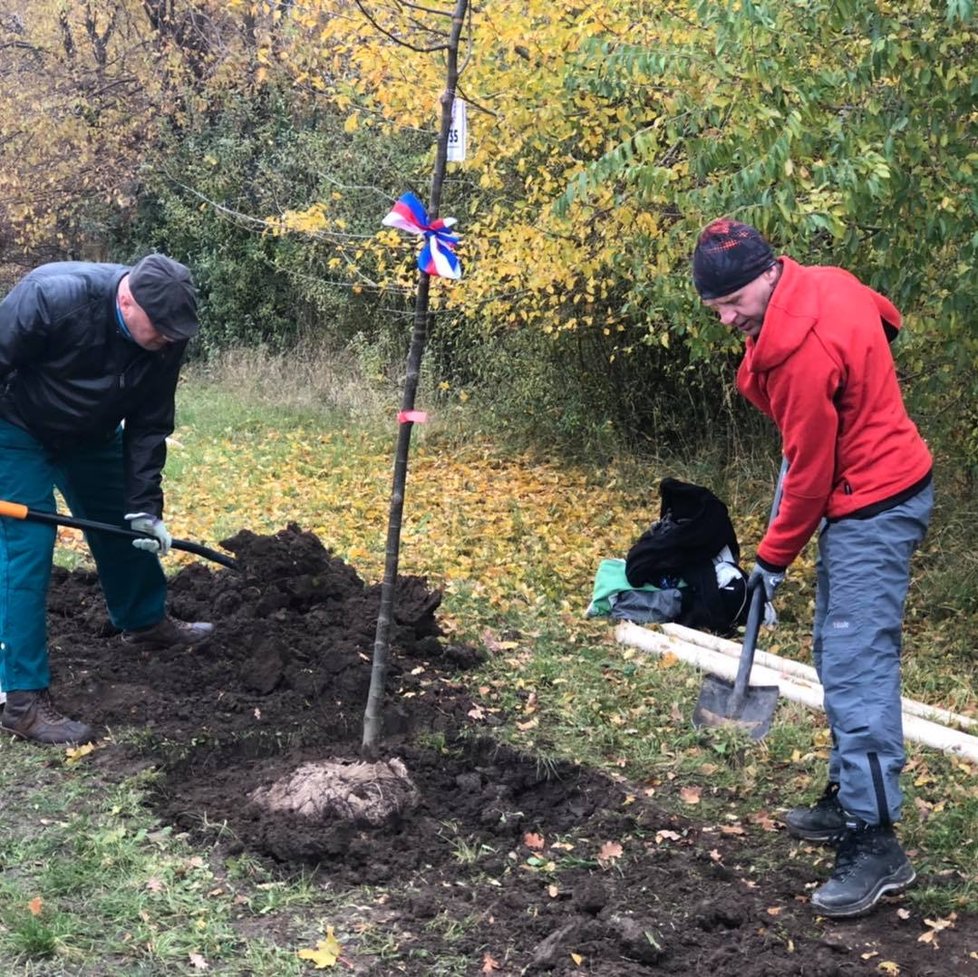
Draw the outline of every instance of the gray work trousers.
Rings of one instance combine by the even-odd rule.
[[[814,664],[824,689],[825,706],[833,741],[829,762],[829,780],[840,784],[839,800],[846,813],[870,825],[898,821],[903,801],[898,779],[905,762],[902,723],[900,662],[904,605],[909,583],[909,567],[912,556],[926,534],[933,506],[933,487],[929,484],[910,500],[867,519],[846,519],[826,524],[819,537],[816,566],[817,584],[813,640]]]

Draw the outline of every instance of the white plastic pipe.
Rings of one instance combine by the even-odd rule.
[[[658,655],[672,654],[677,658],[727,680],[734,681],[738,668],[738,660],[716,651],[686,642],[673,636],[650,630],[629,622],[623,622],[616,628],[616,637],[618,641]],[[759,663],[756,656],[749,679],[749,685],[776,685],[785,696],[815,709],[823,709],[823,696],[821,686]]]
[[[689,643],[715,650],[739,660],[742,645],[735,642],[673,623],[660,624],[662,631]],[[978,728],[978,720],[938,707],[904,697],[901,699],[903,712],[945,725],[951,724],[967,729]],[[815,668],[806,664],[758,650],[755,654],[755,662],[772,668],[787,675],[801,678],[810,683],[819,683]]]
[[[738,661],[730,655],[687,642],[672,635],[652,631],[631,622],[622,622],[616,627],[615,635],[619,642],[659,655],[672,654],[677,658],[728,680],[735,679]],[[978,762],[978,737],[954,730],[915,715],[903,713],[903,734],[909,740]],[[785,671],[760,664],[755,659],[750,678],[750,685],[778,685],[780,695],[814,709],[823,710],[823,691],[820,684],[808,682],[803,677],[790,675]]]

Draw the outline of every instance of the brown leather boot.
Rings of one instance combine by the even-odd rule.
[[[214,630],[214,625],[206,622],[188,622],[180,621],[166,615],[156,624],[146,629],[122,631],[122,640],[128,644],[147,646],[153,648],[164,648],[176,645],[191,646],[202,644],[210,638]]]
[[[84,744],[92,741],[95,737],[92,729],[86,724],[69,719],[55,709],[47,689],[29,691],[9,691],[0,718],[0,730],[38,743],[55,745]]]

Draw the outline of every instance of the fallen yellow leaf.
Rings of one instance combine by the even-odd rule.
[[[343,949],[334,934],[334,928],[328,925],[325,939],[318,942],[315,949],[305,949],[297,951],[297,958],[310,961],[316,969],[324,969],[335,966]]]
[[[79,747],[72,747],[66,748],[66,763],[71,764],[77,763],[86,756],[92,753],[95,748],[94,744],[89,743]]]
[[[700,803],[702,788],[698,787],[683,787],[679,792],[681,800],[685,803],[690,805],[694,805]]]
[[[518,643],[510,640],[500,640],[490,629],[486,629],[483,633],[482,637],[484,646],[487,651],[494,653],[514,649],[518,647]]]
[[[759,826],[766,832],[775,832],[779,830],[778,825],[768,814],[766,811],[760,811],[747,817],[749,821]]]
[[[623,852],[623,847],[619,842],[607,841],[601,847],[598,854],[598,860],[600,864],[612,863],[620,857]]]
[[[486,952],[484,955],[483,962],[480,972],[484,974],[489,974],[500,969],[499,961],[492,957],[490,953]]]
[[[939,918],[935,920],[925,918],[925,924],[934,931],[937,932],[947,928],[954,928],[957,917],[957,914],[952,912],[948,918]]]

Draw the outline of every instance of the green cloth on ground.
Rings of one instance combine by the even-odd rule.
[[[610,597],[623,591],[630,590],[655,591],[661,589],[649,584],[637,588],[633,587],[628,580],[625,572],[626,562],[624,558],[607,558],[600,561],[595,577],[591,602],[585,614],[586,617],[607,616],[611,613],[612,603]]]

